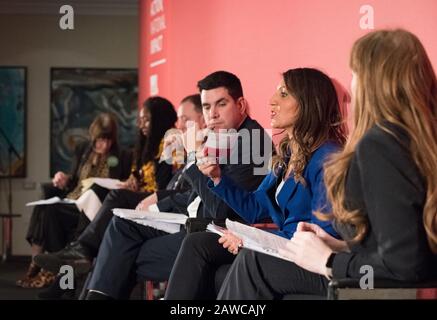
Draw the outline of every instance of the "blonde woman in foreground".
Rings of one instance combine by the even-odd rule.
[[[337,230],[346,241],[340,241],[329,235],[316,225],[302,222],[282,253],[289,258],[291,262],[243,249],[234,262],[219,292],[218,299],[276,299],[288,294],[303,294],[326,295],[329,278],[361,278],[360,268],[365,265],[372,266],[375,279],[388,279],[407,282],[420,282],[437,276],[437,173],[435,169],[437,161],[437,80],[430,61],[422,45],[416,36],[404,30],[382,30],[367,34],[354,43],[349,64],[353,73],[352,85],[353,105],[355,115],[354,128],[343,151],[337,153],[325,167],[325,180],[327,191],[333,208],[332,217]]]

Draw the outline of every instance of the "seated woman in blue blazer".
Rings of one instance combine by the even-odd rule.
[[[358,40],[353,47],[350,62],[353,73],[352,86],[353,106],[355,110],[355,127],[343,151],[333,157],[326,167],[325,179],[336,228],[346,241],[341,241],[333,238],[314,224],[302,222],[283,252],[292,262],[243,250],[234,262],[220,290],[218,299],[272,299],[287,294],[305,294],[326,295],[328,278],[359,278],[372,274],[364,271],[373,270],[374,279],[386,279],[413,283],[435,278],[437,273],[437,173],[435,169],[437,156],[437,80],[429,59],[422,45],[415,35],[403,30],[382,30],[367,34]]]
[[[314,210],[328,211],[330,206],[326,198],[326,193],[323,181],[323,164],[327,157],[341,148],[345,141],[345,130],[335,88],[329,77],[318,70],[308,68],[290,69],[282,74],[282,79],[270,101],[272,128],[285,130],[286,135],[279,145],[278,155],[272,159],[272,171],[266,177],[255,192],[247,192],[237,187],[232,178],[221,174],[220,166],[208,158],[198,157],[198,166],[203,173],[211,178],[209,186],[214,193],[221,198],[240,216],[248,223],[254,223],[269,218],[278,226],[277,234],[286,238],[292,237],[299,221],[315,222],[330,235],[337,236],[329,222],[318,220],[313,214]],[[231,264],[240,247],[245,244],[229,232],[220,238],[215,233],[201,232],[188,235],[183,242],[171,274],[166,294],[166,299],[212,299],[216,298],[215,281],[216,270],[222,265]]]

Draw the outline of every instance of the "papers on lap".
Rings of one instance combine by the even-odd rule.
[[[75,204],[75,200],[67,199],[66,198],[62,199],[58,197],[52,197],[52,198],[41,200],[36,201],[27,203],[26,206],[27,206],[48,205],[57,203],[70,204]]]
[[[238,222],[227,219],[226,224],[227,229],[243,241],[243,247],[282,259],[289,260],[289,259],[279,254],[279,248],[285,248],[288,239],[278,236],[269,232],[264,231]],[[208,231],[214,232],[220,235],[223,235],[224,228],[222,228],[213,224],[209,224],[207,228]]]
[[[125,219],[133,221],[139,224],[147,226],[170,233],[175,233],[180,231],[181,225],[185,225],[185,223],[188,217],[183,214],[172,213],[166,212],[160,212],[144,211],[128,209],[115,208],[113,211],[114,215],[118,216]]]
[[[83,180],[82,179],[81,185],[82,183],[82,192],[83,192],[88,189],[93,185],[91,184],[96,184],[107,189],[111,190],[116,189],[120,189],[120,184],[122,183],[121,181],[117,179],[103,178],[88,178]]]
[[[117,179],[101,178],[90,178],[82,180],[82,192],[84,192],[91,187],[92,184],[96,184],[107,189],[119,189],[122,182]],[[67,199],[66,198],[62,199],[58,197],[52,197],[52,198],[41,200],[36,201],[27,203],[26,206],[48,205],[57,203],[70,204],[75,204],[76,202],[75,200]]]

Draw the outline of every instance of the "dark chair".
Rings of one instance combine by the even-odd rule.
[[[335,279],[331,280],[328,286],[327,300],[367,299],[437,299],[437,280],[418,283],[409,283],[390,280],[374,280],[374,289],[361,289],[359,279],[344,278],[346,279]]]
[[[142,286],[141,288],[142,294],[142,299],[145,300],[158,300],[164,297],[165,292],[167,285],[168,281],[161,281],[145,280],[141,282]]]
[[[142,297],[143,300],[157,300],[163,298],[164,296],[167,285],[168,279],[151,279],[140,276],[139,276],[137,280],[137,281],[140,285]]]

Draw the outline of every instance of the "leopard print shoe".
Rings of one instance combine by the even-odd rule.
[[[38,266],[32,261],[29,266],[27,271],[24,277],[23,278],[16,281],[16,285],[22,287],[23,285],[23,283],[27,282],[31,279],[37,276],[41,269],[39,266]]]
[[[21,287],[26,288],[43,288],[48,286],[54,282],[55,280],[55,274],[51,272],[41,269],[39,273],[34,277],[26,280],[27,281],[23,281]]]

